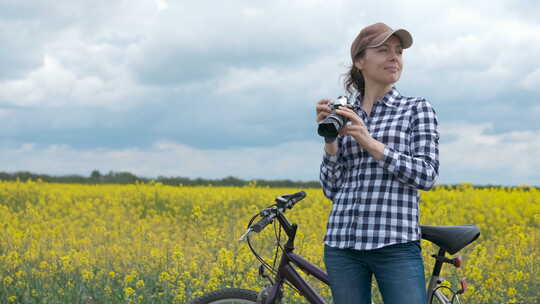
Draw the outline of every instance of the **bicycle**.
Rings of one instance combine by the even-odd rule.
[[[250,219],[247,231],[241,236],[240,241],[246,240],[252,252],[261,263],[259,267],[259,276],[270,281],[260,292],[236,288],[226,288],[211,292],[193,300],[190,304],[223,304],[228,303],[259,304],[273,304],[282,303],[283,297],[283,285],[285,284],[293,288],[310,303],[317,304],[325,304],[325,300],[308,284],[291,264],[293,264],[307,274],[329,286],[328,276],[323,270],[309,262],[294,252],[294,242],[298,226],[289,222],[284,214],[287,209],[292,209],[295,204],[307,195],[304,191],[283,195],[276,198],[276,204],[266,207]],[[422,238],[434,243],[439,249],[437,253],[432,255],[435,260],[433,271],[426,290],[428,303],[436,303],[447,304],[460,303],[459,295],[465,292],[467,287],[465,278],[460,281],[461,289],[455,290],[441,284],[443,280],[440,275],[444,263],[450,264],[457,268],[461,267],[462,263],[461,257],[450,258],[446,257],[446,253],[453,255],[477,239],[480,234],[479,228],[474,225],[444,226],[431,226],[421,225]],[[276,250],[281,249],[282,253],[277,271],[259,256],[251,244],[249,236],[254,232],[258,233],[277,219],[279,226],[279,236],[276,231],[277,245]],[[281,245],[281,228],[289,238],[284,246]],[[273,278],[265,273],[265,269],[271,272],[274,276]],[[253,225],[254,220],[260,215],[261,219]],[[277,257],[276,253],[274,265]]]

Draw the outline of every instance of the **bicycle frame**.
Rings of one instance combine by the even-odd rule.
[[[312,264],[297,254],[293,253],[294,247],[294,241],[298,225],[294,224],[291,225],[283,215],[280,212],[276,217],[284,229],[289,238],[289,239],[285,245],[276,277],[274,283],[269,292],[264,303],[267,304],[273,304],[281,295],[281,287],[286,280],[296,287],[301,294],[311,303],[316,304],[327,304],[324,300],[301,276],[290,264],[291,262],[308,274],[312,275],[320,281],[329,286],[329,282],[327,274],[320,268]]]
[[[276,217],[289,238],[284,247],[276,276],[274,281],[265,299],[264,304],[272,304],[282,296],[282,287],[286,280],[296,287],[300,294],[313,304],[326,304],[325,300],[319,295],[309,283],[305,281],[299,273],[291,266],[291,262],[307,274],[311,275],[328,286],[330,285],[327,273],[318,267],[309,262],[299,255],[294,253],[294,241],[297,229],[297,224],[290,224],[282,213],[278,213]],[[440,284],[440,273],[443,265],[443,261],[436,259],[432,274],[426,292],[428,303],[431,303],[432,297],[436,297],[442,304],[451,304],[453,300],[447,298],[440,290],[436,290],[437,285]],[[445,249],[439,249],[437,256],[444,257],[445,253]]]

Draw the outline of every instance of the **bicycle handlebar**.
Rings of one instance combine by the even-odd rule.
[[[303,191],[301,191],[296,193],[292,194],[283,195],[277,198],[276,197],[276,202],[278,206],[278,207],[291,209],[296,203],[306,197],[306,193]]]
[[[288,194],[280,196],[275,199],[276,205],[264,209],[259,213],[263,218],[253,225],[249,226],[248,230],[241,236],[240,241],[242,241],[253,232],[261,232],[265,227],[271,223],[276,216],[278,212],[284,213],[286,209],[291,209],[298,202],[306,197],[306,193],[303,191],[292,194]]]
[[[258,232],[262,231],[265,227],[271,223],[274,217],[268,216],[266,217],[265,217],[255,224],[251,226],[251,228],[253,231],[258,233]]]

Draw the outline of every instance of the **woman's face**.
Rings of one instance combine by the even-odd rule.
[[[402,55],[403,50],[399,38],[393,35],[378,47],[366,49],[364,56],[355,62],[355,66],[362,71],[362,74],[367,82],[373,82],[385,85],[393,84],[399,80],[403,66]]]

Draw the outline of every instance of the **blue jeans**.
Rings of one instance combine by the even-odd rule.
[[[334,304],[371,304],[371,288],[372,276],[374,275],[385,304],[423,304],[427,303],[425,287],[424,268],[419,240],[406,243],[396,244],[372,250],[341,249],[325,245],[324,252],[324,260],[329,278]]]

